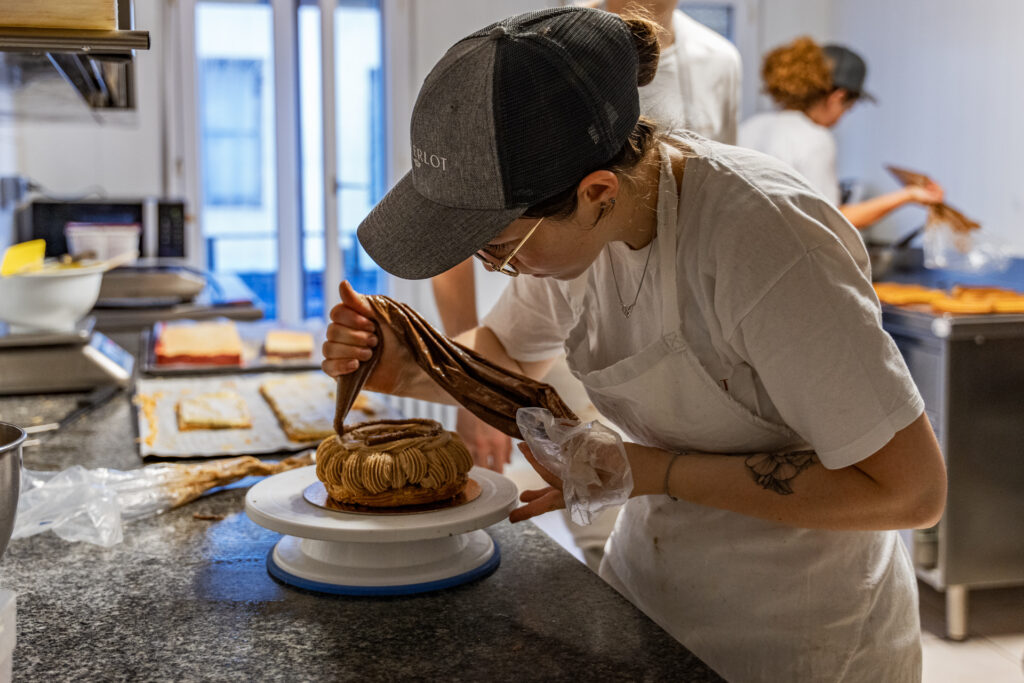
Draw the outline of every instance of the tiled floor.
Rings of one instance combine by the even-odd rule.
[[[945,640],[944,594],[920,583],[920,595],[924,668],[923,683],[1018,683],[1024,680],[1024,588],[991,589],[971,591],[969,595],[968,622],[969,637],[964,643]]]
[[[969,593],[969,639],[963,642],[945,640],[945,596],[920,582],[923,660],[923,683],[1024,683],[1024,587],[1016,588],[977,590]],[[533,520],[537,525],[582,562],[582,554],[576,546],[562,516],[557,513],[549,513]],[[505,473],[522,488],[536,488],[544,485],[521,456],[515,452],[512,465]]]

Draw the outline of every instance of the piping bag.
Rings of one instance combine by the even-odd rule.
[[[541,406],[557,418],[578,422],[578,418],[564,403],[551,386],[505,369],[438,332],[409,306],[382,295],[371,295],[366,297],[376,316],[375,326],[386,325],[409,350],[417,364],[444,390],[472,413],[493,427],[513,438],[523,439],[515,418],[518,408]],[[369,361],[361,363],[356,371],[338,378],[334,427],[338,435],[344,432],[344,419],[370,374],[378,363],[384,337],[377,329],[380,342]]]
[[[574,523],[588,525],[593,515],[603,508],[624,503],[633,488],[630,468],[621,439],[615,432],[596,421],[582,425],[551,386],[505,369],[438,332],[410,307],[380,294],[365,297],[376,315],[375,326],[386,325],[408,349],[417,363],[440,387],[481,420],[509,436],[526,441],[539,463],[562,480],[565,504]],[[344,419],[369,375],[377,364],[384,338],[377,328],[379,343],[369,361],[360,363],[357,371],[338,377],[335,432],[344,433]]]

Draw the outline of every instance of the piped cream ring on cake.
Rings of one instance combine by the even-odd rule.
[[[453,497],[462,491],[468,479],[467,475],[473,464],[471,455],[459,435],[445,430],[437,421],[422,419],[384,420],[364,423],[350,427],[341,435],[332,435],[321,442],[317,452],[317,476],[324,484],[330,497],[338,502],[380,507],[389,507],[430,503]]]

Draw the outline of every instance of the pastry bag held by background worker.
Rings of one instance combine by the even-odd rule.
[[[391,274],[408,279],[428,278],[477,253],[497,273],[517,275],[481,326],[457,338],[481,356],[529,377],[539,378],[562,351],[597,408],[624,430],[633,488],[608,545],[600,574],[728,681],[919,680],[920,639],[914,571],[895,529],[934,525],[944,506],[946,472],[920,397],[891,338],[881,328],[863,244],[844,217],[789,168],[765,155],[682,134],[667,135],[639,116],[638,87],[655,72],[658,50],[654,27],[646,20],[579,8],[558,8],[513,17],[475,33],[453,46],[425,80],[412,114],[412,147],[446,160],[443,168],[421,163],[395,186],[359,227],[359,240],[370,256]],[[354,372],[378,343],[372,305],[345,285],[326,335],[324,370],[335,377]],[[366,382],[370,389],[431,400],[451,400],[383,326],[381,359]],[[556,487],[531,494],[512,519],[525,518],[563,505],[557,479],[545,473]]]

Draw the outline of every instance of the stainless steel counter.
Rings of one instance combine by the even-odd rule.
[[[919,577],[946,593],[948,635],[958,640],[967,637],[968,590],[975,588],[1024,585],[1024,487],[1024,315],[936,315],[922,309],[883,306],[883,325],[896,341],[921,392],[946,460],[949,486],[946,511],[931,541],[936,544],[933,552],[917,552]],[[929,542],[928,535],[918,535],[916,543]]]

